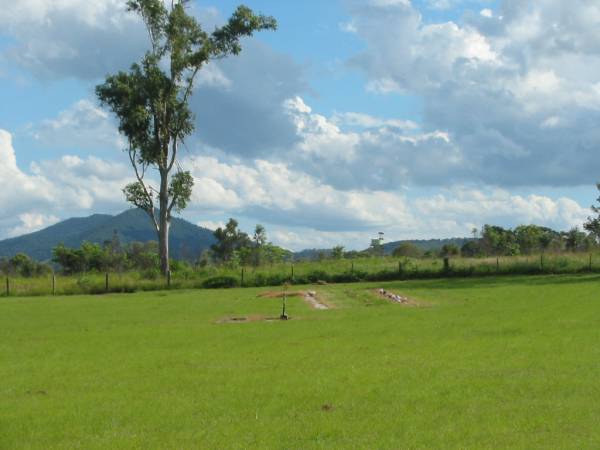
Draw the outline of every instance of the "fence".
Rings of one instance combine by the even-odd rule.
[[[433,278],[528,274],[593,273],[600,272],[599,255],[591,254],[548,254],[516,257],[423,259],[382,257],[347,260],[303,261],[262,267],[224,268],[212,267],[192,272],[170,274],[165,278],[145,279],[138,273],[97,273],[74,276],[63,276],[51,275],[47,277],[32,278],[5,277],[5,290],[0,296],[19,296],[95,294],[152,290],[212,287],[250,287],[289,284],[308,284],[320,282],[348,282],[404,280]]]

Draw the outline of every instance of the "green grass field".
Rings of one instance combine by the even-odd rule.
[[[334,309],[314,311],[300,297],[287,300],[292,321],[256,321],[245,323],[217,323],[225,317],[277,317],[282,301],[256,297],[270,288],[152,292],[123,295],[17,298],[0,298],[0,449],[287,448],[291,449],[332,448],[495,448],[600,448],[600,279],[597,275],[563,276],[483,278],[317,286],[313,288]],[[421,307],[409,307],[384,301],[373,292],[379,286],[412,297]]]

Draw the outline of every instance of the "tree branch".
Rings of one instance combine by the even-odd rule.
[[[171,158],[166,172],[170,172],[176,160],[177,150],[178,152],[177,141],[177,136],[175,135],[173,139],[172,150]]]
[[[144,175],[146,170],[144,165],[142,165],[143,170],[141,176],[135,158],[137,151],[132,147],[130,142],[130,148],[128,152],[130,161],[134,170],[136,177],[138,181],[142,187],[145,195],[148,201],[151,206],[149,209],[143,208],[150,216],[157,232],[159,231],[159,227],[156,218],[154,214],[154,203],[152,197],[148,191],[146,185],[143,180]]]

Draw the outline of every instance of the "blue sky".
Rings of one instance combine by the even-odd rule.
[[[599,7],[583,0],[524,2],[520,0],[344,0],[291,2],[250,0],[245,3],[256,11],[277,17],[279,31],[261,33],[245,42],[241,56],[206,66],[191,102],[197,117],[196,132],[188,141],[180,162],[194,173],[196,184],[192,203],[182,217],[212,228],[235,216],[247,230],[263,222],[275,242],[293,249],[338,245],[362,249],[379,230],[390,239],[462,236],[488,222],[508,226],[531,222],[563,229],[582,224],[595,197],[600,138],[595,129],[600,109],[600,72]],[[22,0],[0,10],[0,149],[3,214],[0,218],[0,238],[30,232],[65,218],[101,212],[115,213],[127,208],[119,189],[131,176],[113,118],[96,103],[93,91],[104,75],[125,68],[142,54],[147,43],[139,20],[124,11],[122,0]],[[193,13],[208,27],[224,21],[239,2],[224,0],[193,2]]]

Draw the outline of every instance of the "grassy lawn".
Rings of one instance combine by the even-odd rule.
[[[256,321],[248,323],[217,323],[221,318],[258,315],[278,316],[281,300],[256,297],[270,288],[235,290],[156,292],[122,295],[20,298],[0,298],[0,448],[73,449],[138,448],[395,448],[600,448],[600,276],[581,276],[511,277],[318,286],[314,288],[335,309],[314,311],[300,297],[288,300],[289,321]],[[388,302],[372,292],[380,286],[421,302],[417,309]]]

